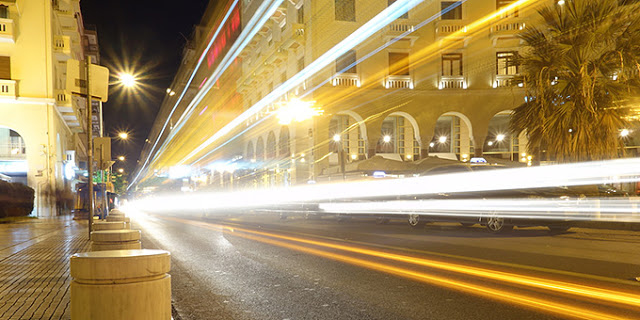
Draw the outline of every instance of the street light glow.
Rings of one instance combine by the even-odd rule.
[[[293,122],[301,122],[310,119],[315,116],[322,115],[324,111],[318,107],[314,107],[315,101],[302,101],[296,98],[294,98],[287,102],[283,103],[280,107],[276,112],[277,117],[279,121],[279,124],[286,125],[290,124]]]
[[[128,133],[124,132],[119,132],[121,133],[118,133],[119,138],[124,139],[122,140],[126,140],[128,137]]]
[[[501,142],[502,141],[505,139],[505,135],[503,134],[499,134],[496,136],[496,140]]]
[[[123,173],[124,171],[124,169],[123,168],[119,168],[118,171],[119,173]]]
[[[391,137],[390,135],[386,135],[383,137],[383,141],[386,143],[389,143],[391,141]]]
[[[623,129],[622,131],[621,129],[620,135],[623,137],[625,137],[629,135],[630,131],[627,129]]]
[[[440,136],[438,140],[440,143],[446,143],[447,139],[447,137],[445,136]]]
[[[333,141],[336,142],[340,142],[341,140],[341,138],[339,134],[335,134],[333,137]]]
[[[137,78],[132,74],[126,73],[122,73],[119,75],[119,79],[123,86],[127,87],[128,88],[132,88],[136,86],[137,84]]]
[[[125,157],[124,156],[120,156],[119,155],[118,160],[123,161],[125,160]]]

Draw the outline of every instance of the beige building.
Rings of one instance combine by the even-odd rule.
[[[60,214],[55,202],[61,193],[70,193],[82,172],[81,167],[86,170],[86,100],[65,91],[66,77],[66,61],[70,59],[83,60],[85,55],[92,57],[92,61],[97,63],[99,59],[96,30],[85,30],[78,0],[33,1],[29,0],[1,0],[0,5],[0,173],[11,176],[13,181],[22,182],[36,190],[36,197],[34,214],[38,216],[48,216]],[[94,135],[100,135],[102,130],[101,115],[101,105],[97,102],[93,106],[96,115],[93,122]]]
[[[512,137],[508,131],[510,110],[524,102],[524,91],[513,79],[520,73],[514,59],[522,47],[516,35],[532,20],[532,9],[503,10],[515,1],[476,0],[463,2],[449,1],[423,1],[398,19],[383,27],[333,62],[267,107],[273,111],[294,97],[309,102],[324,110],[324,114],[304,122],[283,126],[267,112],[249,122],[261,123],[243,137],[242,155],[248,161],[265,164],[253,176],[254,184],[275,185],[320,179],[337,169],[341,149],[347,163],[366,159],[378,155],[395,161],[416,161],[429,155],[465,161],[475,156],[500,158],[506,161],[527,162],[526,137]],[[354,33],[365,31],[361,27],[396,1],[389,0],[292,0],[284,2],[249,45],[243,54],[243,76],[237,83],[247,109]],[[262,1],[245,1],[243,22]]]

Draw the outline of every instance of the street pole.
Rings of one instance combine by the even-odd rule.
[[[345,161],[344,154],[345,156],[344,148],[342,143],[342,139],[338,142],[339,144],[339,150],[338,154],[339,158],[339,163],[342,175],[343,181],[346,181],[345,166]]]
[[[86,104],[87,112],[87,153],[88,159],[87,163],[88,169],[88,181],[87,185],[89,193],[88,202],[89,207],[88,218],[89,239],[92,231],[92,226],[94,211],[94,199],[93,176],[93,154],[92,131],[92,102],[90,88],[90,57],[85,57],[86,77],[86,94],[87,106]]]

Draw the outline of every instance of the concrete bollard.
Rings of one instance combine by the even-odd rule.
[[[128,229],[130,228],[128,224],[127,223],[123,221],[117,222],[97,221],[92,224],[92,230],[96,231],[109,230],[115,230]]]
[[[141,249],[141,241],[140,243],[141,233],[139,230],[130,230],[126,229],[124,230],[107,230],[91,232],[91,251],[120,250]]]
[[[111,222],[118,222],[123,221],[129,223],[130,223],[130,218],[122,216],[115,216],[109,215],[108,217],[107,215],[106,221]]]
[[[126,319],[147,320],[171,320],[171,279],[169,274],[170,268],[170,253],[163,250],[144,250],[116,250],[81,253],[74,254],[70,259],[70,267],[73,280],[71,284],[71,320],[78,320],[90,319],[95,320],[122,320]]]

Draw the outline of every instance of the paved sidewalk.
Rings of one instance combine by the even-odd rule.
[[[89,246],[87,225],[85,221],[80,222],[72,220],[70,216],[49,219],[36,219],[6,224],[0,224],[0,319],[70,319],[70,289],[71,278],[69,272],[69,258],[73,253],[89,251]]]

